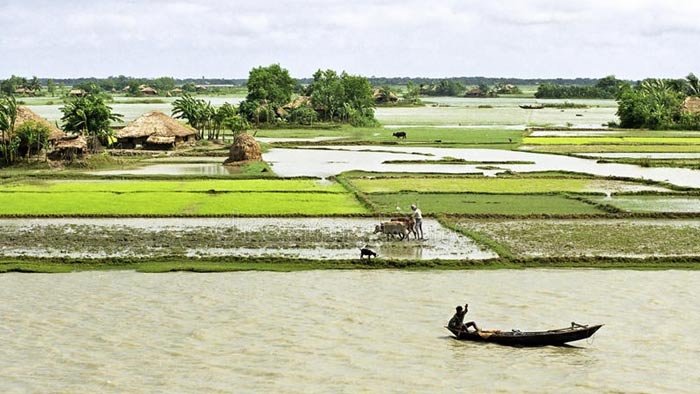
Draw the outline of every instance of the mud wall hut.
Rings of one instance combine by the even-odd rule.
[[[182,144],[187,144],[194,143],[197,133],[194,129],[181,123],[169,116],[159,111],[152,111],[141,116],[130,123],[117,133],[117,140],[118,146],[124,149],[134,149],[165,150],[172,149]]]

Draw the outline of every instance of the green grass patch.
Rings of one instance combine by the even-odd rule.
[[[413,177],[411,178],[385,178],[361,179],[357,178],[350,180],[358,189],[366,193],[390,193],[406,191],[423,192],[456,192],[507,194],[546,193],[559,192],[582,192],[593,181],[585,179],[557,178],[528,178],[470,177],[435,178]]]
[[[124,193],[92,191],[94,192],[63,192],[41,193],[28,192],[0,193],[0,215],[9,216],[215,216],[238,215],[330,215],[367,213],[366,209],[350,193],[268,192],[241,192],[219,193],[183,192],[162,192],[152,191]]]
[[[608,136],[604,137],[591,137],[527,137],[523,138],[522,143],[526,145],[605,145],[609,144],[642,145],[700,145],[700,138],[692,137],[627,137],[623,136],[615,137]]]
[[[19,192],[50,193],[73,193],[77,194],[94,192],[123,193],[166,192],[301,192],[328,193],[345,193],[346,191],[340,184],[327,182],[322,183],[315,179],[251,179],[229,180],[218,179],[190,180],[111,180],[107,181],[99,180],[66,181],[36,180],[30,182],[22,180],[0,186],[0,194]]]
[[[436,193],[425,193],[406,192],[402,193],[379,193],[367,195],[370,201],[383,213],[395,213],[400,208],[399,212],[410,212],[410,204],[415,203],[420,206],[424,214],[452,214],[475,215],[582,215],[600,214],[604,212],[592,205],[560,195],[529,195],[495,194]]]
[[[609,144],[607,145],[524,145],[519,148],[522,150],[531,152],[548,153],[572,154],[579,153],[695,153],[700,152],[700,145],[631,145],[619,145]]]
[[[445,145],[479,145],[484,144],[513,146],[519,143],[525,131],[514,130],[449,128],[425,126],[400,129],[378,128],[355,128],[347,126],[340,127],[322,128],[262,129],[256,131],[256,137],[281,138],[311,138],[322,137],[343,138],[343,140],[318,142],[321,144],[343,144],[363,142],[368,144],[387,143],[399,143],[403,145],[428,145],[432,146]],[[399,140],[391,134],[397,131],[403,131],[407,133],[407,138]],[[305,144],[309,142],[299,142]]]
[[[297,179],[289,180],[275,179],[147,181],[140,180],[118,181],[54,181],[38,179],[32,181],[6,182],[0,187],[0,215],[11,216],[41,216],[45,215],[68,216],[147,216],[152,215],[161,216],[272,215],[289,215],[355,214],[368,212],[342,185],[335,183],[321,183],[312,179]]]

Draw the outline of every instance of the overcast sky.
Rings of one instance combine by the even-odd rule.
[[[628,79],[651,77],[684,77],[690,72],[700,73],[700,0],[443,0],[423,1],[403,0],[283,0],[0,0],[0,79],[11,76],[66,77],[124,75],[138,77],[172,76],[177,77],[246,78],[251,67],[278,63],[296,77],[310,77],[315,70],[328,68],[366,76],[408,76],[417,77],[478,76],[534,78],[600,77],[611,74]]]

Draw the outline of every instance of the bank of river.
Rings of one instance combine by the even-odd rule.
[[[700,309],[696,308],[696,290],[700,285],[700,272],[672,271],[659,272],[567,270],[410,272],[386,270],[382,271],[318,271],[289,273],[143,274],[132,272],[91,272],[52,275],[32,274],[0,274],[0,341],[0,390],[5,393],[139,393],[170,392],[247,393],[270,392],[299,393],[317,392],[448,393],[455,392],[524,393],[560,392],[577,393],[694,393],[700,385],[700,344],[689,329],[700,324]],[[470,317],[486,328],[516,329],[543,329],[567,326],[570,322],[606,324],[591,340],[576,343],[577,347],[523,349],[454,341],[443,327],[457,304],[470,303]]]

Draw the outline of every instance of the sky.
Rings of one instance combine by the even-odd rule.
[[[250,68],[278,63],[297,78],[310,77],[317,69],[332,69],[358,75],[393,77],[430,77],[477,76],[513,78],[561,78],[617,76],[624,79],[681,78],[692,72],[700,75],[700,1],[692,0],[333,0],[15,0],[0,0],[0,80],[14,75],[45,78],[98,77],[110,76],[198,78],[247,78]]]

